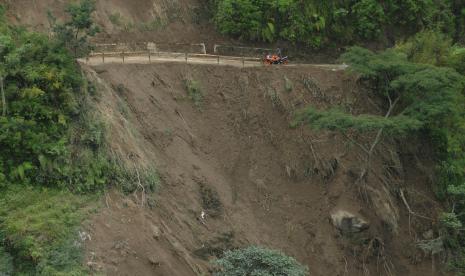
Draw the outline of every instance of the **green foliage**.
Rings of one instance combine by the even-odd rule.
[[[99,32],[99,28],[95,24],[92,18],[92,14],[95,10],[95,0],[81,0],[81,2],[69,4],[65,10],[69,17],[69,21],[62,23],[58,23],[56,19],[49,12],[49,18],[51,22],[52,28],[57,39],[57,40],[62,42],[64,46],[72,51],[75,57],[80,57],[85,55],[90,51],[90,46],[88,42],[88,38],[94,36]]]
[[[409,60],[416,63],[421,63],[442,66],[446,65],[452,45],[452,39],[443,33],[431,30],[427,30],[419,33],[406,41],[397,45],[396,49],[406,54]]]
[[[6,181],[14,183],[33,184],[46,184],[57,178],[55,185],[64,185],[63,175],[60,168],[62,162],[61,158],[66,155],[66,132],[71,118],[77,111],[77,105],[75,95],[79,89],[81,79],[72,59],[62,47],[43,36],[15,29],[8,29],[0,34],[0,38],[5,42],[0,50],[0,62],[3,66],[6,98],[8,105],[8,115],[0,118],[0,173]],[[43,181],[37,181],[37,177],[45,168],[46,161],[48,170]]]
[[[260,6],[254,3],[254,1],[248,0],[241,0],[237,1],[233,0],[226,0],[220,2],[218,6],[218,11],[215,20],[219,23],[218,25],[220,32],[243,38],[252,39],[260,39],[261,31],[263,27],[262,25],[264,20],[263,13],[260,9]]]
[[[450,119],[462,115],[461,106],[457,104],[462,102],[463,96],[462,91],[465,85],[464,78],[450,69],[412,63],[407,60],[406,56],[390,50],[377,54],[365,49],[355,47],[342,56],[343,60],[350,64],[351,68],[372,86],[375,96],[381,96],[385,98],[387,107],[388,100],[399,103],[387,119],[382,116],[366,115],[360,115],[356,116],[336,110],[320,111],[310,108],[297,116],[297,122],[302,121],[308,123],[317,128],[344,131],[351,129],[359,131],[372,131],[378,129],[382,129],[391,134],[403,134],[422,129],[436,130],[441,133],[443,127],[453,127],[457,129],[456,121]]]
[[[356,31],[362,39],[376,39],[381,33],[382,24],[383,24],[385,20],[385,16],[383,8],[381,4],[376,1],[372,0],[361,0],[355,4],[352,8],[354,15],[356,19],[355,24]]]
[[[4,78],[7,107],[7,116],[0,116],[0,181],[0,188],[13,184],[55,187],[62,187],[81,192],[101,189],[108,183],[109,163],[103,151],[104,127],[89,109],[89,89],[83,83],[81,75],[73,59],[60,41],[52,40],[42,35],[7,26],[0,34],[3,47],[0,48],[0,72]],[[84,26],[88,23],[84,22],[75,26]]]
[[[384,33],[388,31],[403,34],[413,33],[426,28],[443,31],[453,36],[461,37],[457,34],[463,33],[465,22],[460,1],[448,0],[421,0],[415,1],[393,0],[382,1],[376,0],[363,0],[353,1],[331,0],[326,1],[312,0],[305,1],[291,0],[277,0],[273,1],[261,0],[210,0],[210,5],[214,18],[214,22],[221,33],[248,40],[258,40],[270,42],[284,40],[309,46],[319,48],[330,43],[350,43],[361,40],[376,40]]]
[[[449,56],[447,60],[447,66],[454,68],[458,72],[464,75],[465,75],[465,49],[464,47],[456,46],[452,46],[450,52],[449,51]]]
[[[311,107],[302,111],[297,114],[293,124],[294,127],[301,123],[309,124],[314,128],[320,130],[324,129],[343,132],[352,129],[361,132],[368,132],[378,130],[382,128],[386,130],[386,132],[392,135],[404,135],[409,132],[420,129],[423,126],[421,122],[413,118],[411,118],[401,115],[390,118],[385,118],[381,116],[363,114],[356,116],[346,113],[337,109],[333,109],[325,111],[319,111]]]
[[[289,93],[293,91],[294,87],[294,86],[292,82],[289,78],[286,77],[288,76],[284,76],[284,87],[285,91]]]
[[[431,30],[427,30],[417,34],[411,38],[404,42],[400,43],[396,46],[396,50],[405,53],[410,61],[417,63],[429,64],[439,66],[445,66],[453,68],[462,74],[465,74],[465,48],[459,45],[454,45],[451,37],[444,33]]]
[[[188,95],[189,99],[192,100],[195,106],[200,109],[202,107],[203,99],[203,94],[199,84],[197,81],[190,79],[186,79],[185,82],[186,88]]]
[[[0,272],[4,274],[2,275],[8,276],[13,275],[13,269],[14,271],[13,263],[13,259],[9,253],[7,252],[6,251],[3,246],[0,245]]]
[[[124,25],[124,20],[120,13],[116,12],[109,15],[109,19],[110,21],[114,26],[121,27]]]
[[[0,270],[9,271],[14,263],[13,275],[86,275],[81,266],[81,256],[82,250],[77,239],[77,228],[88,211],[87,207],[91,198],[85,195],[79,196],[70,192],[81,193],[98,192],[111,183],[128,180],[121,177],[125,172],[118,170],[108,157],[105,146],[105,127],[100,121],[90,105],[96,100],[95,87],[84,82],[74,60],[62,41],[0,23],[0,76],[4,81],[5,93],[7,106],[5,114],[0,115]],[[74,6],[70,11],[76,28],[87,28],[89,21],[85,20],[86,16],[81,16],[81,10]],[[159,183],[158,175],[141,172],[141,176],[136,179],[153,186]],[[90,10],[85,8],[84,15]]]
[[[44,275],[84,275],[81,266],[81,246],[78,237],[77,228],[85,216],[90,210],[88,206],[91,198],[87,197],[74,195],[68,192],[60,190],[13,186],[3,191],[0,200],[0,241],[7,250],[15,254],[15,272],[20,273]],[[0,252],[0,262],[11,260],[5,253]]]
[[[243,275],[266,276],[279,276],[283,275],[290,276],[303,276],[308,275],[308,269],[300,264],[293,258],[285,255],[278,251],[253,246],[232,251],[227,251],[222,258],[216,261],[215,264],[220,268],[213,274],[216,276],[239,276]]]

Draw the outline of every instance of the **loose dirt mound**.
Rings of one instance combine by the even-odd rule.
[[[408,217],[400,200],[380,182],[373,182],[372,203],[363,203],[360,188],[354,185],[354,171],[359,167],[361,151],[341,137],[332,133],[313,132],[306,128],[289,128],[293,112],[310,104],[320,107],[342,105],[355,112],[370,110],[355,84],[354,79],[342,71],[312,68],[282,68],[276,67],[240,69],[226,66],[165,64],[149,65],[104,65],[95,67],[96,74],[88,70],[89,78],[95,81],[104,98],[99,105],[110,128],[112,150],[133,163],[155,163],[162,177],[162,187],[154,204],[141,208],[139,198],[111,193],[104,198],[106,206],[88,225],[93,240],[87,244],[87,259],[91,267],[113,275],[209,275],[209,260],[229,249],[254,244],[280,249],[309,266],[312,275],[360,275],[364,273],[402,275],[426,275],[431,273],[431,264],[421,260],[413,242],[415,228],[409,228]],[[363,233],[344,238],[331,224],[330,215],[336,210],[344,210],[361,216],[370,223],[370,228]],[[382,145],[389,154],[381,154],[374,162],[374,170],[380,172],[386,162],[399,159],[391,145]],[[427,179],[411,168],[416,177],[406,177],[419,184]],[[428,194],[423,185],[407,184]],[[434,206],[428,206],[430,212],[434,212]]]

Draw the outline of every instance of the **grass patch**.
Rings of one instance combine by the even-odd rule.
[[[110,22],[115,26],[119,27],[123,27],[124,23],[123,24],[124,20],[122,17],[120,13],[117,12],[110,14],[109,17]]]
[[[198,82],[194,80],[190,79],[185,79],[185,84],[187,92],[189,98],[199,110],[201,108],[203,104],[204,97],[202,91]]]
[[[82,244],[78,237],[78,229],[85,217],[95,210],[93,203],[97,197],[91,196],[75,195],[67,191],[33,187],[24,187],[14,186],[4,191],[0,204],[0,240],[1,244],[0,251],[0,266],[12,269],[15,275],[21,274],[30,275],[81,275],[85,274],[82,264]],[[9,254],[15,256],[14,263],[12,258]]]
[[[134,29],[138,29],[137,30],[142,32],[147,31],[155,31],[160,29],[164,27],[168,24],[167,20],[164,20],[160,18],[155,18],[151,21],[135,23],[128,20],[123,17],[119,12],[116,12],[109,15],[109,19],[113,26],[126,31],[130,31]]]
[[[137,25],[138,30],[141,31],[155,31],[167,26],[168,22],[165,20],[158,18],[156,18],[152,20],[147,22],[142,22]]]
[[[160,179],[159,175],[157,171],[154,167],[148,167],[146,168],[139,166],[134,165],[132,166],[125,165],[125,163],[117,157],[113,158],[111,166],[113,174],[112,176],[112,180],[115,184],[123,193],[128,194],[141,189],[143,187],[144,193],[152,193],[156,192],[160,185]]]
[[[284,83],[285,81],[284,85],[285,91],[289,93],[293,91],[293,87],[294,87],[292,82],[289,78],[288,79],[286,75],[284,78]]]

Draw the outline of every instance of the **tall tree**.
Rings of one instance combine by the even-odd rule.
[[[92,15],[95,10],[95,0],[81,0],[81,2],[68,5],[66,11],[70,18],[66,23],[58,23],[55,17],[49,13],[49,19],[50,19],[53,31],[57,38],[64,43],[66,47],[72,51],[75,57],[79,57],[85,55],[89,52],[90,46],[88,42],[89,38],[94,36],[99,32],[99,28],[92,19]]]
[[[375,97],[382,97],[385,103],[383,107],[383,114],[373,115],[348,114],[334,109],[327,111],[320,111],[313,108],[309,108],[299,113],[296,119],[296,123],[306,123],[315,128],[339,131],[345,133],[349,130],[367,133],[373,133],[374,137],[368,146],[357,143],[366,153],[365,165],[361,172],[359,180],[363,180],[367,175],[371,158],[376,147],[384,135],[394,135],[398,136],[420,130],[426,130],[432,133],[455,133],[442,138],[440,145],[446,144],[446,148],[442,148],[438,150],[445,152],[449,151],[448,145],[458,144],[461,158],[465,158],[465,145],[455,140],[460,139],[456,134],[464,131],[461,126],[465,120],[463,111],[465,100],[463,92],[465,85],[465,78],[452,69],[408,62],[405,55],[392,50],[377,54],[365,49],[354,47],[342,57],[350,66],[371,89]]]

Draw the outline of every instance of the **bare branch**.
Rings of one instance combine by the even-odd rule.
[[[404,192],[401,188],[400,193],[401,198],[409,213],[411,215],[421,218],[433,221],[433,219],[422,215],[420,215],[412,211],[408,203],[404,194]]]

